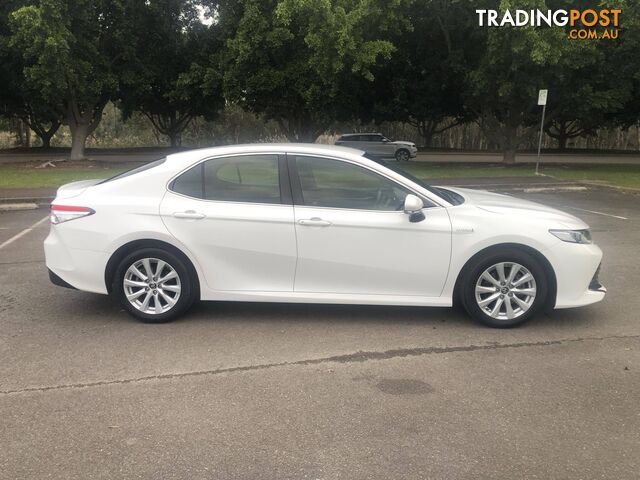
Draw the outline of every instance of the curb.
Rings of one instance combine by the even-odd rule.
[[[16,211],[29,210],[34,210],[38,208],[38,205],[35,203],[0,203],[0,212]]]
[[[7,204],[12,204],[31,203],[39,205],[46,205],[50,204],[55,197],[51,196],[46,197],[16,197],[0,198],[0,206]]]
[[[635,193],[640,193],[640,188],[623,186],[613,185],[605,183],[582,181],[580,184],[592,187],[605,187],[614,189],[618,190],[627,191]]]
[[[498,188],[511,189],[534,188],[542,187],[557,188],[572,186],[574,186],[578,183],[569,182],[529,183],[518,182],[516,183],[502,183],[482,184],[484,183],[476,184],[459,184],[455,183],[447,184],[438,184],[433,186],[436,186],[446,188],[446,187],[467,188]]]

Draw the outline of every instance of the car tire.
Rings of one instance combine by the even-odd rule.
[[[548,292],[546,273],[540,261],[526,252],[516,249],[505,249],[501,251],[495,251],[475,260],[468,267],[461,285],[462,305],[471,317],[485,325],[496,328],[511,328],[522,324],[534,316],[546,303]]]
[[[402,162],[409,161],[410,157],[410,153],[408,150],[404,149],[398,149],[395,154],[395,157],[398,162]]]
[[[143,248],[129,254],[121,260],[116,270],[112,286],[112,291],[126,311],[144,323],[163,323],[173,320],[181,315],[189,309],[197,297],[196,284],[184,260],[172,253],[158,248]],[[147,275],[150,269],[152,275]]]

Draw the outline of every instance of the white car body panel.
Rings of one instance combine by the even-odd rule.
[[[565,243],[549,233],[549,229],[584,229],[589,227],[576,217],[545,206],[489,192],[448,188],[466,198],[464,204],[454,205],[403,176],[361,156],[362,152],[348,148],[321,145],[265,144],[194,150],[169,156],[165,162],[147,171],[102,184],[95,181],[74,182],[59,189],[54,205],[83,206],[96,210],[94,215],[52,226],[45,243],[46,266],[64,281],[81,290],[105,294],[109,290],[104,280],[108,261],[118,249],[129,242],[148,239],[168,243],[186,254],[198,274],[202,300],[297,302],[390,305],[450,306],[459,273],[470,258],[485,248],[500,244],[522,244],[538,252],[551,264],[557,283],[556,309],[584,305],[602,300],[605,290],[589,290],[588,286],[603,256],[597,245]],[[424,221],[411,223],[405,213],[211,201],[189,198],[167,190],[169,182],[184,170],[205,159],[240,153],[297,153],[342,159],[375,171],[412,190],[427,202]],[[192,210],[205,215],[202,219],[175,218],[174,213]],[[331,223],[327,226],[302,226],[297,221],[318,218]]]
[[[430,208],[426,219],[418,223],[408,223],[406,213],[339,209],[296,206],[295,211],[298,248],[298,266],[296,271],[295,292],[302,292],[391,295],[419,295],[439,298],[448,272],[451,247],[451,225],[446,209],[441,207]],[[317,218],[330,222],[329,226],[301,226],[300,220]]]
[[[160,211],[162,219],[168,230],[199,262],[204,273],[206,285],[213,291],[259,291],[292,292],[297,256],[293,206],[208,201],[190,198],[168,191],[162,202]],[[192,210],[207,216],[202,219],[176,218],[173,213]]]

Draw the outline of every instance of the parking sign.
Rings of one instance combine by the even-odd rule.
[[[542,105],[540,106],[546,105],[547,101],[547,97],[548,91],[547,89],[541,89],[540,91],[539,89],[538,104],[538,105]]]

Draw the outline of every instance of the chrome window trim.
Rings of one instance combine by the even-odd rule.
[[[276,206],[293,207],[293,204],[274,203],[258,202],[243,202],[224,200],[214,200],[194,197],[177,192],[171,189],[170,186],[177,178],[189,170],[198,166],[210,160],[241,156],[274,155],[284,155],[285,153],[281,151],[277,152],[267,152],[262,151],[258,152],[249,152],[226,154],[207,157],[200,159],[188,166],[172,177],[165,183],[166,191],[179,196],[193,200],[212,203],[230,204],[249,205],[259,205]],[[283,195],[281,191],[279,195]]]

